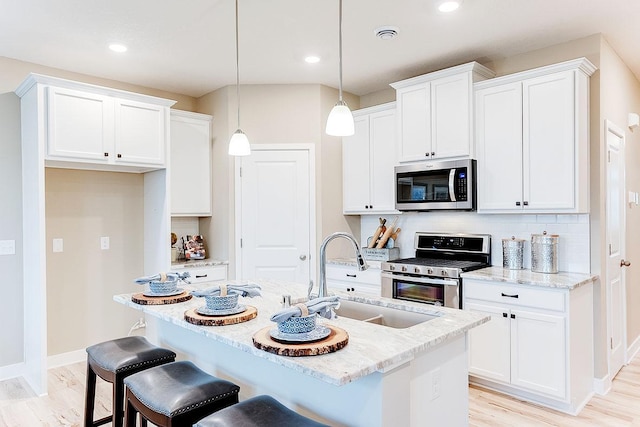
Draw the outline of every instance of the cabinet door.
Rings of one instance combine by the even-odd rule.
[[[431,144],[432,158],[443,158],[461,156],[469,156],[471,147],[471,85],[469,72],[442,78],[431,81],[431,102],[432,108],[431,120],[432,124],[431,137]]]
[[[396,150],[395,137],[396,123],[395,110],[391,110],[370,114],[370,163],[371,199],[370,204],[373,212],[391,211],[395,210],[394,167],[396,163]]]
[[[511,383],[516,386],[562,398],[566,397],[566,336],[565,317],[557,315],[539,313],[517,310],[510,310],[514,318],[511,321]]]
[[[115,144],[116,162],[123,163],[164,165],[166,144],[165,137],[165,115],[168,108],[160,106],[125,100],[115,100]]]
[[[476,122],[477,188],[477,211],[490,210],[522,210],[522,95],[520,82],[477,90],[475,96]]]
[[[464,309],[482,314],[492,316],[490,321],[469,331],[469,373],[481,377],[506,383],[510,382],[510,325],[509,310],[496,306],[489,305],[467,299],[464,303]]]
[[[371,211],[369,207],[371,203],[370,192],[370,146],[369,141],[370,137],[369,116],[366,115],[354,118],[355,124],[355,132],[353,136],[343,138],[342,142],[343,154],[343,209],[344,213],[358,213]]]
[[[419,160],[427,160],[431,158],[431,100],[430,84],[426,83],[397,90],[396,94],[397,102],[398,126],[399,162]]]
[[[93,160],[107,163],[109,159],[110,151],[113,142],[112,111],[112,103],[108,97],[67,89],[49,87],[47,91],[48,101],[48,116],[47,157]]]
[[[171,120],[170,160],[171,194],[171,214],[175,216],[211,216],[211,183],[210,166],[211,162],[210,133],[210,117],[205,118],[185,117],[172,113]]]
[[[575,109],[574,82],[573,71],[566,71],[523,81],[523,117],[524,199],[530,209],[571,209],[575,207]]]

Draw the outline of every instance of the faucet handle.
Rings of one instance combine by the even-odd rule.
[[[313,291],[313,287],[314,285],[313,280],[311,280],[309,281],[308,292],[308,296],[310,300],[312,289]]]

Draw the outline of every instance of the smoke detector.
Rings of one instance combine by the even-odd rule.
[[[374,34],[379,38],[383,40],[388,40],[392,39],[397,36],[399,32],[399,28],[394,26],[383,26],[374,30]]]

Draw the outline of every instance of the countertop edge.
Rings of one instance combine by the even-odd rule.
[[[584,285],[596,282],[599,278],[599,275],[594,275],[582,273],[561,272],[550,274],[533,272],[530,270],[512,270],[500,267],[493,266],[482,269],[461,273],[462,279],[472,279],[486,281],[494,281],[549,288],[564,289],[571,290]]]

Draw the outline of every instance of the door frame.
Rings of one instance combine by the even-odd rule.
[[[316,275],[316,263],[315,259],[316,247],[316,187],[315,144],[307,143],[284,143],[280,144],[251,144],[251,151],[304,151],[308,152],[309,166],[309,244],[309,280],[313,282]],[[242,236],[242,223],[240,219],[242,218],[242,181],[240,178],[241,157],[235,157],[234,166],[234,205],[235,209],[233,224],[234,222],[234,240],[235,278],[242,277],[242,253],[240,245],[240,241]],[[305,286],[309,284],[304,283]]]
[[[626,139],[625,132],[611,121],[605,118],[604,128],[605,146],[605,157],[609,151],[608,134],[612,133],[621,139],[620,156],[622,163],[622,185],[623,185],[621,202],[622,218],[620,237],[620,255],[623,260],[626,256],[626,200],[627,196],[626,183],[625,149],[626,143]],[[611,276],[610,263],[607,254],[607,261],[605,265],[606,278],[605,285],[607,320],[607,338],[606,342],[607,350],[607,369],[609,378],[609,382],[613,381],[613,376],[611,364],[612,349],[610,344],[612,339],[612,319],[613,313],[611,289],[609,281]],[[622,314],[621,338],[622,342],[623,361],[623,365],[628,364],[627,339],[626,286],[626,270],[619,266],[620,270]],[[605,215],[607,215],[609,186],[609,162],[605,159]],[[605,241],[604,250],[606,255],[610,236],[606,219],[605,224]]]

